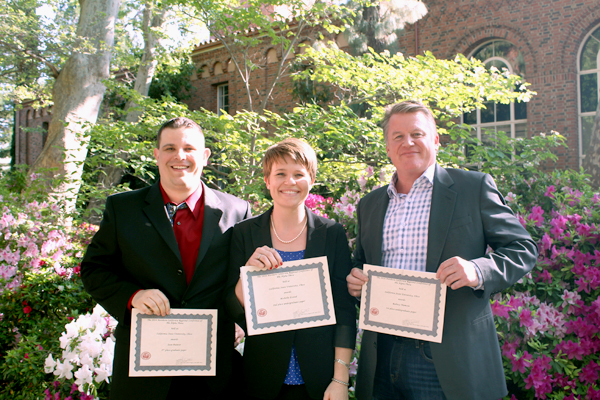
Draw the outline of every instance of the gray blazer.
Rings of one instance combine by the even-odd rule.
[[[442,168],[436,165],[428,233],[428,244],[426,268],[427,272],[436,272],[442,262],[454,256],[458,256],[477,264],[483,276],[484,289],[476,291],[466,286],[457,290],[448,289],[442,343],[430,343],[433,360],[443,392],[448,399],[497,399],[506,395],[507,391],[499,344],[489,300],[491,295],[510,286],[532,269],[537,259],[537,246],[512,212],[497,189],[491,176],[482,173]],[[384,219],[389,201],[386,185],[370,193],[361,200],[358,207],[358,234],[354,256],[354,266],[361,268],[364,263],[382,265],[382,236]],[[368,400],[372,398],[374,377],[377,360],[377,333],[364,331],[357,376],[356,395],[358,400]],[[488,244],[494,251],[486,255]]]

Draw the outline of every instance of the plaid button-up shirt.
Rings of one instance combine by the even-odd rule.
[[[397,179],[396,172],[393,176],[387,190],[390,199],[384,222],[382,251],[384,267],[421,271],[426,271],[426,264],[428,240],[428,229],[433,189],[433,180],[435,168],[434,163],[415,181],[408,194],[397,193],[395,186]]]

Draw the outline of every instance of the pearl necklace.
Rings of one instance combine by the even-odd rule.
[[[282,240],[277,233],[275,227],[272,216],[271,216],[270,220],[271,224],[271,226],[276,237],[279,241],[285,244],[287,244],[291,243],[300,237],[302,234],[307,225],[307,217],[305,217],[305,223],[302,229],[298,235],[292,239],[288,241]]]

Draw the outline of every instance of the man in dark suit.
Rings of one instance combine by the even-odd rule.
[[[360,201],[358,208],[358,233],[354,255],[355,266],[347,278],[350,295],[359,296],[367,277],[362,271],[363,264],[431,272],[448,286],[442,343],[433,343],[364,331],[357,375],[356,395],[359,400],[415,399],[497,399],[506,395],[507,391],[500,350],[489,299],[491,294],[506,289],[533,268],[537,255],[537,246],[506,204],[490,176],[482,173],[440,168],[436,163],[439,138],[431,111],[420,102],[408,101],[388,106],[382,125],[388,155],[396,169],[390,185],[371,192]]]
[[[109,197],[100,227],[88,248],[81,266],[81,276],[86,290],[119,322],[115,332],[116,342],[110,395],[112,399],[212,399],[221,397],[231,375],[234,337],[234,323],[226,319],[223,307],[223,292],[226,281],[231,231],[234,224],[250,216],[249,204],[233,196],[209,189],[201,180],[202,169],[206,164],[211,151],[205,145],[202,129],[188,118],[175,118],[165,123],[159,130],[154,152],[161,180],[153,186]],[[170,313],[170,308],[218,309],[217,336],[217,372],[215,377],[128,377],[131,310],[135,307],[144,313],[164,316]]]

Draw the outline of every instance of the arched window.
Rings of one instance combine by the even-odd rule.
[[[590,32],[584,41],[580,51],[578,66],[578,72],[579,78],[578,82],[579,104],[579,155],[580,165],[585,156],[586,150],[589,146],[593,127],[595,114],[598,104],[598,85],[600,70],[600,26]]]
[[[490,143],[490,136],[499,131],[503,131],[512,138],[527,137],[527,108],[525,102],[515,102],[507,104],[488,102],[485,109],[478,109],[463,115],[463,122],[473,127],[473,134],[484,143]],[[494,40],[484,44],[476,50],[471,56],[483,62],[487,68],[495,67],[501,71],[505,69],[514,74],[522,76],[525,74],[525,65],[524,58],[515,45],[505,40]]]

